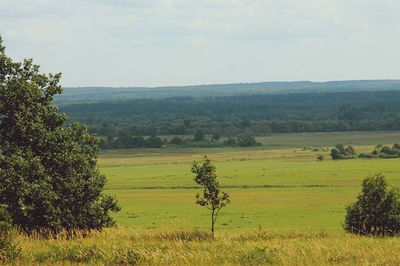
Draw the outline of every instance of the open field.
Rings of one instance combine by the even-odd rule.
[[[379,133],[333,133],[299,134],[298,143],[291,148],[272,148],[265,145],[257,148],[187,149],[175,149],[112,151],[102,155],[99,162],[102,171],[108,178],[107,192],[116,195],[122,205],[122,211],[115,216],[120,225],[138,228],[165,229],[207,229],[209,225],[209,215],[206,209],[196,206],[194,202],[194,195],[199,190],[193,182],[190,167],[192,160],[201,160],[205,153],[215,160],[220,181],[226,191],[230,193],[232,202],[223,212],[217,223],[217,230],[249,231],[260,228],[307,230],[312,229],[335,231],[341,232],[346,206],[353,201],[360,190],[361,180],[370,173],[382,172],[392,184],[400,186],[400,171],[398,159],[374,160],[359,159],[335,161],[330,160],[327,148],[320,151],[302,150],[298,147],[312,144],[313,139],[316,147],[322,144],[346,143],[345,138],[350,138],[352,143],[370,145],[378,143],[393,144],[400,135],[394,132]],[[262,137],[263,141],[274,139],[277,146],[287,140],[289,144],[296,139],[295,134],[285,134],[281,136]],[[374,146],[356,146],[357,151],[371,151]],[[318,154],[323,154],[327,160],[319,162],[315,159]]]
[[[266,145],[254,148],[186,149],[171,149],[108,151],[99,158],[100,171],[108,176],[107,193],[116,195],[122,207],[122,211],[114,216],[120,227],[92,233],[85,237],[80,236],[70,239],[60,236],[56,239],[44,239],[17,234],[16,240],[22,249],[21,256],[13,263],[17,265],[69,265],[73,264],[120,265],[138,264],[149,265],[264,265],[268,264],[293,265],[398,265],[400,258],[400,238],[382,238],[362,237],[345,233],[342,228],[345,212],[345,206],[354,201],[360,190],[361,180],[370,173],[383,172],[391,184],[400,186],[400,176],[399,159],[361,159],[333,161],[329,158],[327,146],[345,142],[340,140],[341,133],[328,134],[300,134],[298,143],[284,145],[283,141],[295,141],[295,136],[266,136],[261,140],[271,142],[274,138],[278,148]],[[232,203],[225,209],[217,222],[216,240],[212,241],[208,232],[210,216],[206,209],[196,206],[194,196],[199,189],[193,182],[190,167],[192,160],[201,160],[204,154],[208,154],[215,161],[220,180],[225,190],[231,194]],[[353,133],[352,137],[358,137],[353,141],[358,152],[370,151],[375,143],[393,144],[399,134],[393,133]],[[317,150],[299,148],[307,145],[320,146]],[[326,159],[320,163],[316,159],[317,154],[323,154]]]

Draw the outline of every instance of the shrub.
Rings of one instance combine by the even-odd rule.
[[[20,254],[20,248],[14,243],[13,239],[12,230],[12,226],[10,222],[10,219],[4,208],[0,208],[0,262],[4,262],[13,260],[17,258]]]
[[[334,149],[333,147],[331,150],[330,156],[331,154],[332,159],[336,160],[339,159],[351,159],[355,157],[356,156],[356,152],[355,150],[351,145],[345,146],[342,144],[337,144]]]
[[[258,145],[256,141],[254,136],[249,134],[242,134],[237,137],[237,142],[239,146],[244,147],[256,146]]]
[[[376,158],[377,156],[376,155],[372,153],[373,154],[365,153],[360,153],[359,156],[359,158]]]
[[[392,148],[392,149],[396,150],[400,150],[400,144],[399,143],[395,143]]]
[[[317,158],[318,161],[323,161],[324,160],[324,156],[322,155],[318,155]]]
[[[397,151],[387,146],[385,146],[381,149],[381,153],[387,154],[389,155],[393,155],[397,154]]]
[[[377,174],[372,176],[368,176],[362,183],[362,190],[355,203],[352,204],[346,208],[345,229],[348,232],[364,235],[372,235],[376,236],[383,235],[397,235],[400,231],[400,195],[398,191],[387,184],[383,175]]]

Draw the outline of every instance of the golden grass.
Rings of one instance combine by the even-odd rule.
[[[22,257],[14,264],[21,265],[68,265],[75,264],[88,265],[92,264],[101,265],[110,265],[114,264],[125,265],[133,264],[148,265],[263,265],[271,264],[288,265],[398,265],[400,261],[400,238],[379,238],[363,237],[342,233],[336,233],[320,231],[304,231],[260,230],[244,233],[217,232],[216,240],[212,241],[207,232],[191,231],[168,231],[142,230],[131,228],[116,228],[105,230],[101,232],[93,232],[87,237],[80,236],[69,240],[64,237],[56,239],[43,239],[21,235],[17,235],[17,241],[22,248]]]

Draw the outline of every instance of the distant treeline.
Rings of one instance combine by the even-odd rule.
[[[61,111],[67,113],[72,121],[78,120],[88,125],[91,131],[110,140],[115,140],[124,136],[186,135],[194,135],[200,128],[206,135],[235,136],[245,133],[256,135],[281,132],[314,132],[400,130],[400,91],[391,91],[377,92],[370,92],[309,93],[298,93],[274,95],[259,95],[199,98],[185,97],[180,97],[160,99],[141,99],[68,105],[62,106]]]

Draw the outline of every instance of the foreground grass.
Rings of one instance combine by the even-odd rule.
[[[112,264],[127,265],[218,265],[222,264],[231,265],[265,265],[269,264],[286,265],[398,265],[400,258],[400,238],[375,238],[355,236],[343,233],[336,233],[321,231],[297,231],[259,230],[243,233],[218,232],[215,241],[211,240],[208,233],[197,231],[177,231],[145,230],[120,228],[106,230],[100,233],[92,233],[87,237],[78,237],[69,240],[62,238],[46,240],[18,235],[17,240],[22,248],[22,255],[14,264],[21,265],[52,265],[87,264],[108,265]]]

